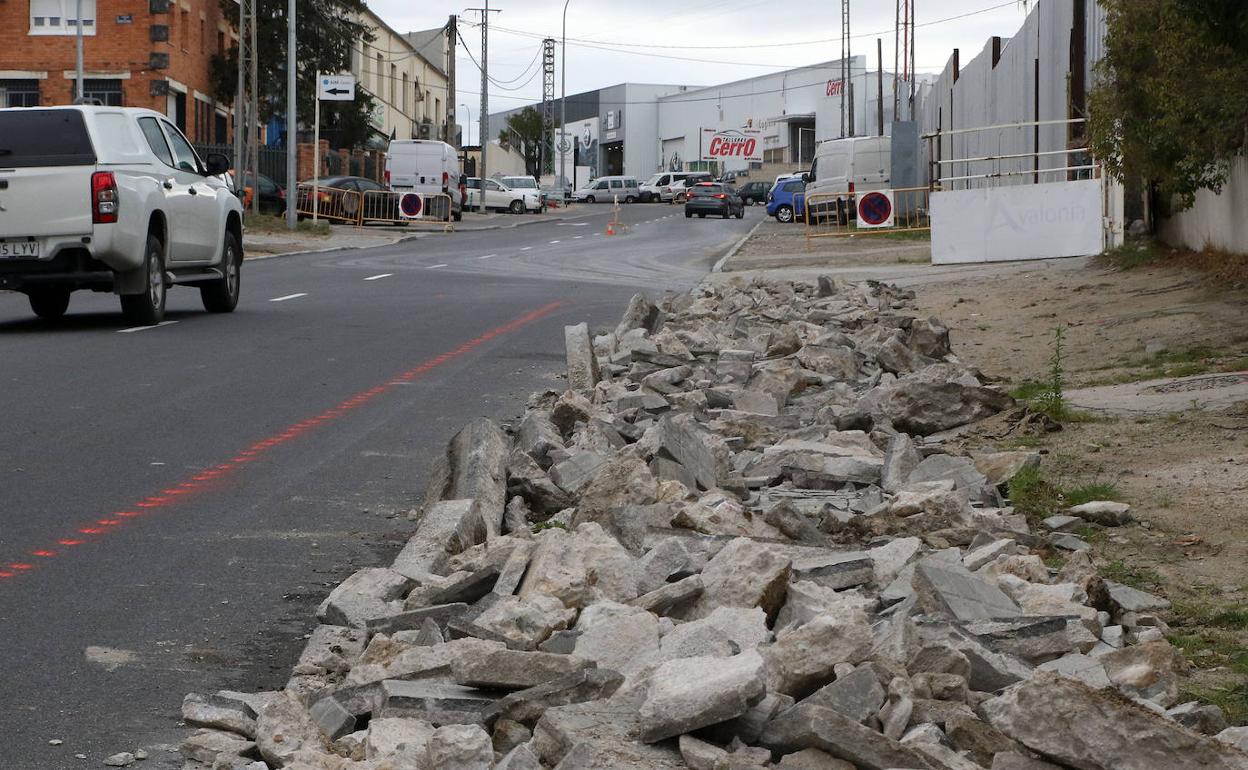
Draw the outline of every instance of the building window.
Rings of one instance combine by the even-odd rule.
[[[10,79],[4,80],[0,79],[0,107],[35,107],[40,105],[39,81],[35,79]]]
[[[390,95],[390,105],[397,105],[396,92],[398,77],[397,65],[392,64],[390,70],[390,81],[389,85]]]
[[[206,19],[201,17],[200,21],[199,38],[199,52],[202,54],[206,53],[206,43],[207,39],[206,26]]]
[[[409,80],[408,75],[405,71],[402,76],[402,101],[401,108],[404,115],[409,117]]]
[[[384,70],[383,59],[383,55],[379,52],[376,56],[375,84],[374,93],[380,98],[384,95],[383,86]]]
[[[224,54],[226,50],[225,32],[221,30],[218,30],[217,35],[217,53]]]
[[[30,24],[29,35],[67,35],[76,34],[78,25],[76,0],[30,0]],[[95,35],[96,0],[82,0],[82,29],[84,35]]]
[[[190,28],[189,19],[189,11],[182,10],[180,16],[180,47],[183,52],[189,52],[189,32]]]
[[[97,100],[102,104],[108,106],[123,106],[121,79],[101,79],[83,78],[83,95],[85,99]],[[74,89],[72,80],[71,81],[71,93]]]

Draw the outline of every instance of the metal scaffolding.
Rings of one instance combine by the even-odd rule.
[[[539,147],[539,176],[553,172],[553,149],[555,145],[553,139],[554,126],[555,70],[555,39],[546,37],[543,41],[543,70],[542,137]]]

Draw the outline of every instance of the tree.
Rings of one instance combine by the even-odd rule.
[[[549,157],[549,136],[546,135],[541,114],[536,108],[529,106],[517,113],[508,117],[506,121],[506,128],[500,132],[499,141],[504,147],[509,147],[518,142],[520,151],[525,159],[526,170],[529,174],[540,175],[539,164],[539,149],[545,142],[547,146],[547,157]]]
[[[1248,101],[1243,90],[1248,77],[1248,15],[1242,0],[1102,0],[1108,19],[1105,57],[1098,65],[1098,83],[1089,97],[1089,128],[1093,152],[1104,162],[1107,172],[1118,179],[1143,179],[1166,201],[1175,197],[1183,209],[1191,206],[1199,189],[1220,190],[1227,177],[1230,157],[1248,145]]]
[[[305,124],[311,124],[315,102],[316,72],[336,73],[349,71],[354,47],[360,39],[370,42],[375,39],[371,28],[358,20],[366,7],[363,0],[299,0],[296,20],[297,48],[296,98],[298,114]],[[287,0],[256,0],[257,46],[259,52],[258,83],[258,106],[262,119],[266,120],[276,114],[283,116],[286,108]],[[369,118],[374,108],[374,99],[357,86],[355,102],[331,102],[322,108],[322,135],[336,140],[339,146],[352,147],[364,144],[372,131]],[[238,49],[234,47],[214,56],[211,62],[215,96],[220,102],[233,103],[237,87]],[[226,18],[238,29],[240,5],[236,0],[219,0]],[[365,70],[377,66],[372,62],[363,62]]]

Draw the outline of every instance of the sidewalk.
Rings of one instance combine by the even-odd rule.
[[[449,232],[444,223],[436,222],[414,221],[407,225],[370,225],[363,227],[335,224],[330,225],[330,234],[324,235],[300,230],[293,231],[244,229],[244,251],[249,259],[259,259],[292,254],[349,249],[360,249],[391,245],[400,242],[441,234],[452,235],[456,232],[470,232],[494,230],[580,219],[598,212],[593,207],[575,207],[539,214],[514,215],[506,213],[480,214],[466,211],[462,222],[452,222],[452,228]]]

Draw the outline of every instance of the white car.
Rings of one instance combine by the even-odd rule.
[[[528,211],[536,212],[541,210],[541,192],[537,189],[526,190],[510,188],[498,180],[469,177],[466,181],[467,200],[466,205],[469,210],[492,210],[507,211],[513,214],[522,214]]]
[[[437,212],[436,217],[452,217],[456,222],[461,220],[464,203],[461,190],[461,182],[463,178],[455,149],[445,142],[434,140],[395,140],[390,142],[385,159],[385,182],[387,187],[398,192],[413,192],[425,195],[446,195],[450,200],[451,212]],[[426,216],[432,216],[433,212],[426,211]]]
[[[167,286],[176,284],[198,287],[206,310],[230,313],[240,299],[243,205],[220,177],[231,165],[225,155],[209,154],[205,162],[166,116],[147,109],[92,106],[61,107],[0,109],[0,287],[27,294],[33,312],[43,318],[58,318],[66,312],[72,290],[84,289],[118,294],[125,317],[136,325],[154,325],[164,319]]]

